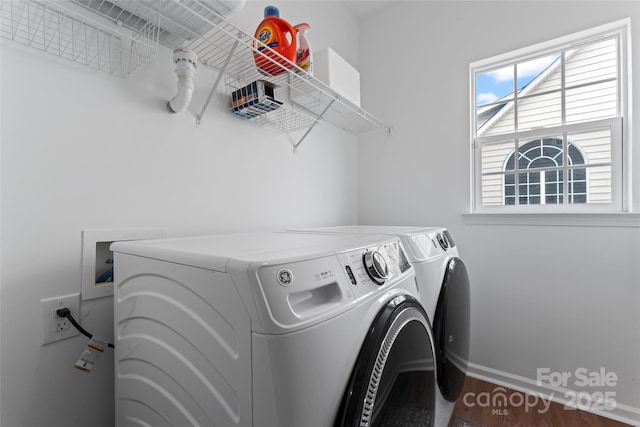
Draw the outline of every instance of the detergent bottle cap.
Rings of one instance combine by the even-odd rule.
[[[264,17],[266,17],[270,15],[275,15],[273,16],[279,17],[279,10],[277,7],[273,6],[266,6],[264,10]]]

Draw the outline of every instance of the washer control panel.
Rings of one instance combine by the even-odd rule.
[[[275,333],[294,330],[336,315],[362,299],[376,293],[383,292],[400,280],[409,279],[414,284],[414,269],[408,261],[403,247],[399,239],[385,238],[384,243],[292,262],[256,265],[257,299],[264,330]]]
[[[358,300],[374,292],[394,283],[406,274],[413,274],[413,268],[407,258],[403,245],[399,240],[386,244],[348,252],[339,255],[340,260],[349,278],[352,291]]]

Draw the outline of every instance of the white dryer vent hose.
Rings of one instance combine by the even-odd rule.
[[[185,111],[191,101],[195,87],[194,82],[197,64],[197,54],[185,48],[178,48],[174,50],[173,59],[176,66],[175,70],[178,80],[176,96],[166,103],[166,108],[171,113],[177,113]]]

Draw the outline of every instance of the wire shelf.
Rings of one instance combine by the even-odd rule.
[[[355,134],[382,129],[390,133],[390,127],[358,106],[341,96],[315,77],[309,75],[288,60],[259,42],[252,36],[245,33],[223,17],[212,11],[208,17],[193,13],[193,19],[207,21],[212,29],[194,38],[186,46],[197,54],[200,61],[225,73],[225,81],[229,94],[238,89],[258,80],[268,81],[275,86],[275,100],[284,103],[281,108],[266,113],[253,119],[269,127],[286,133],[315,126],[318,121],[325,121]],[[283,71],[279,74],[274,76],[262,73],[255,65],[254,54],[259,46],[265,47],[259,55]],[[177,3],[187,9],[188,5]],[[230,98],[230,111],[233,111]]]
[[[152,22],[158,24],[161,28],[157,39],[160,43],[172,48],[184,47],[184,44],[199,37],[212,29],[213,23],[218,22],[221,18],[239,9],[244,1],[236,0],[98,0],[70,0],[98,14],[133,30],[138,29],[143,22]]]
[[[160,12],[156,12],[155,22],[137,19],[135,25],[131,27],[111,25],[92,20],[73,10],[71,4],[59,1],[35,0],[1,0],[0,5],[1,20],[0,25],[2,37],[86,66],[120,76],[127,77],[149,62],[156,55],[159,31],[158,23]]]
[[[194,51],[202,63],[219,70],[230,93],[255,81],[265,80],[274,86],[274,100],[283,105],[251,119],[268,127],[287,133],[303,129],[309,129],[295,147],[319,121],[327,122],[355,134],[381,129],[390,132],[390,127],[339,94],[280,55],[237,28],[224,17],[242,6],[243,0],[64,0],[0,0],[1,36],[92,68],[127,77],[152,60],[160,43],[173,48],[186,47]],[[264,74],[256,67],[254,57],[259,44],[265,49],[257,54],[282,72],[276,75]],[[218,78],[198,118],[199,122],[220,79]],[[87,9],[95,13],[95,19],[87,19]]]

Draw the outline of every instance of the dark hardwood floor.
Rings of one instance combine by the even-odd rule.
[[[459,415],[484,427],[624,427],[630,425],[587,412],[573,409],[567,409],[563,405],[538,398],[510,389],[504,388],[497,390],[500,386],[476,379],[467,376],[460,399],[456,403],[453,415],[449,427],[453,427],[453,420]],[[496,399],[497,406],[491,404],[493,398],[503,392],[507,397],[501,401]],[[465,400],[464,394],[468,394]]]

